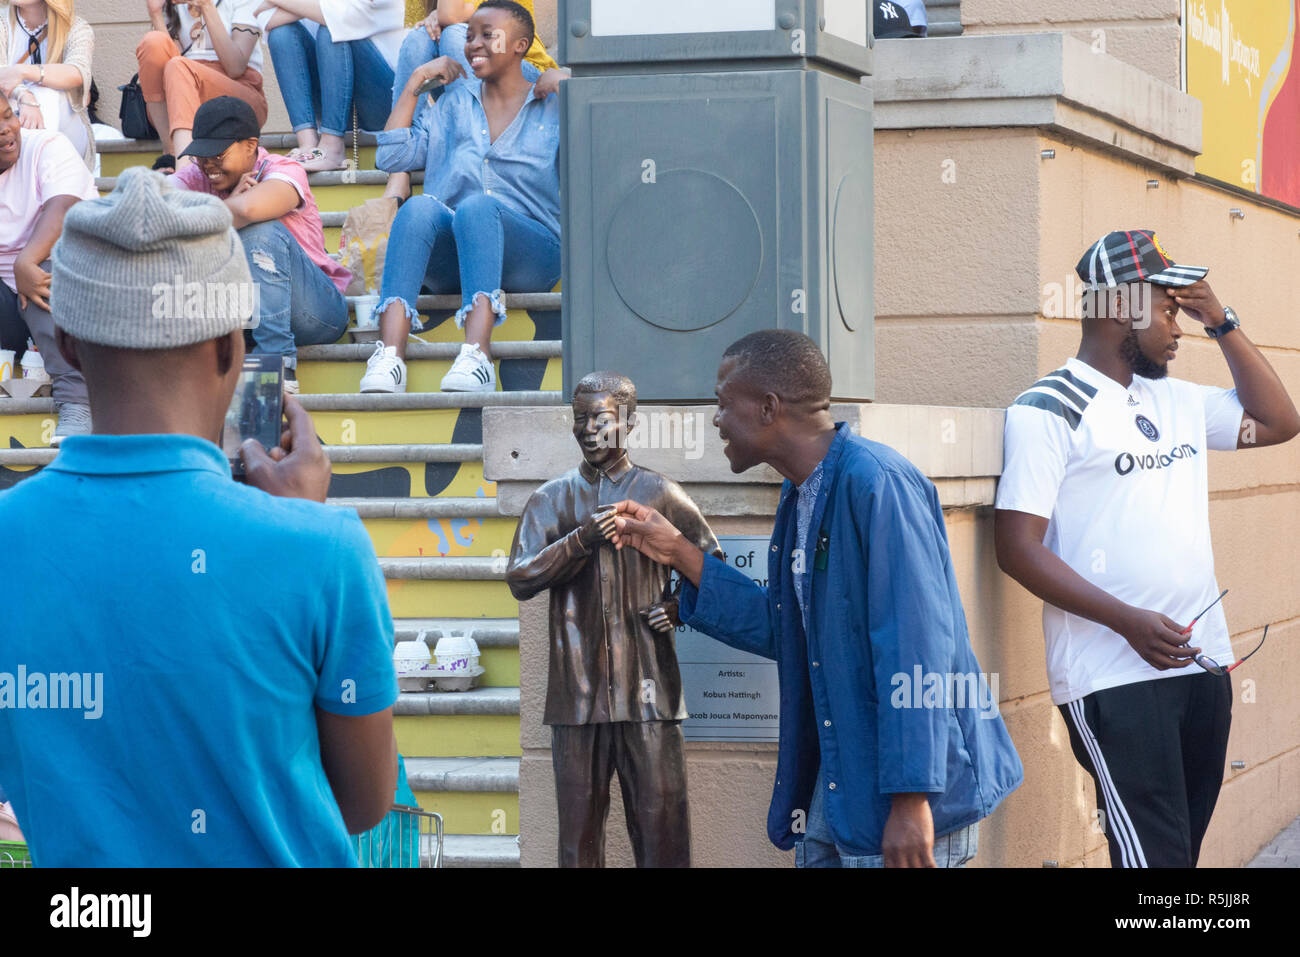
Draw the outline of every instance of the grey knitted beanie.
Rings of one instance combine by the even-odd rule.
[[[138,166],[123,171],[111,195],[79,202],[69,209],[52,255],[51,308],[54,323],[78,339],[102,345],[138,349],[175,348],[222,336],[244,325],[257,309],[256,290],[229,210],[217,197],[173,187],[162,174]]]

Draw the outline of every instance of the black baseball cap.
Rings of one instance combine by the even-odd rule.
[[[260,137],[260,125],[251,106],[241,99],[231,96],[221,96],[204,102],[195,113],[192,129],[193,140],[180,156],[210,157],[219,155],[237,141]]]
[[[909,37],[918,37],[922,35],[920,28],[912,25],[906,9],[899,3],[894,0],[873,0],[873,36],[877,39]]]
[[[1162,286],[1183,287],[1191,285],[1204,277],[1208,272],[1208,267],[1176,264],[1167,253],[1152,230],[1133,229],[1112,231],[1092,245],[1077,264],[1076,271],[1080,278],[1094,287],[1112,287],[1134,282],[1147,282]]]

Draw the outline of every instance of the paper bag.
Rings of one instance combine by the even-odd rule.
[[[349,296],[365,295],[370,291],[377,293],[380,287],[388,237],[398,208],[398,201],[393,198],[375,198],[349,210],[343,226],[340,241],[341,263],[352,272],[353,279],[345,293]]]

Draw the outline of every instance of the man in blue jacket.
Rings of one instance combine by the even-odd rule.
[[[717,379],[718,411],[714,419],[735,474],[766,462],[785,477],[769,552],[767,589],[696,547],[655,510],[632,501],[620,502],[615,546],[631,546],[681,572],[680,620],[720,640],[778,662],[781,714],[778,765],[768,821],[769,838],[781,849],[795,848],[797,866],[961,866],[977,852],[977,825],[1023,780],[1023,770],[970,644],[936,490],[915,466],[889,447],[859,437],[830,417],[831,374],[814,341],[791,331],[766,330],[744,337],[726,349]]]

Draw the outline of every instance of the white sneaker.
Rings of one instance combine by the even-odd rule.
[[[366,372],[360,380],[360,393],[402,393],[406,392],[407,376],[406,364],[396,353],[395,346],[386,346],[381,339],[376,344],[375,351],[368,360]]]
[[[475,343],[464,343],[448,374],[442,379],[440,387],[443,392],[494,392],[496,388],[496,380],[493,366]]]

